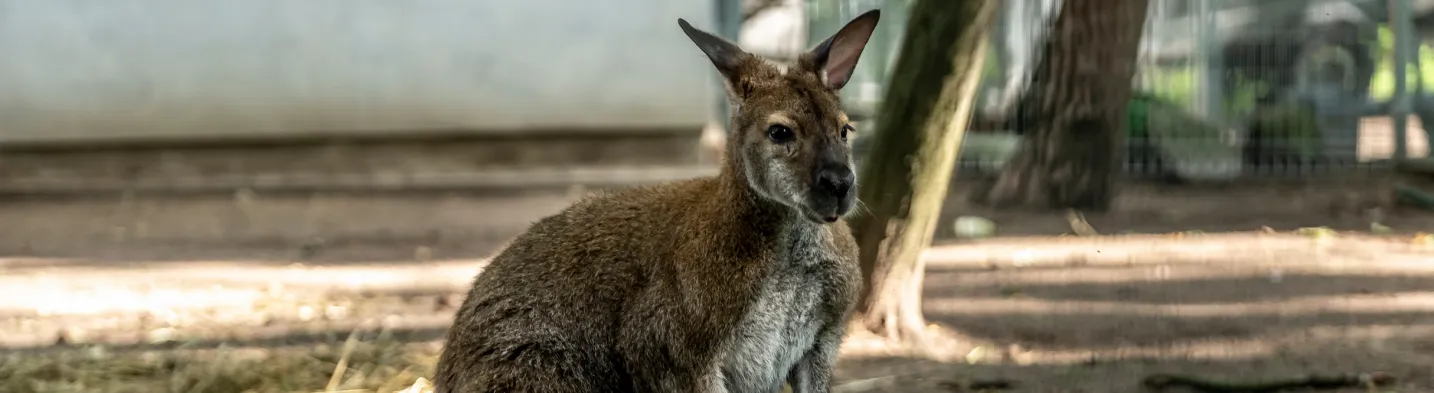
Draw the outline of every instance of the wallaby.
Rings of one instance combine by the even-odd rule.
[[[450,393],[503,392],[778,392],[786,382],[797,392],[828,392],[845,325],[861,285],[855,241],[842,218],[853,210],[856,188],[847,134],[854,132],[841,108],[837,91],[846,84],[880,16],[869,10],[787,67],[757,57],[680,19],[678,25],[720,71],[733,108],[732,129],[718,176],[592,195],[557,214],[539,220],[502,250],[476,279],[457,313],[436,369],[437,391]]]

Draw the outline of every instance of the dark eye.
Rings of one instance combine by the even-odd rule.
[[[847,140],[849,132],[855,132],[855,128],[850,125],[843,125],[841,129],[841,138],[843,141]]]
[[[795,139],[795,133],[788,127],[780,125],[772,125],[767,130],[768,137],[774,142],[780,144],[788,143]]]

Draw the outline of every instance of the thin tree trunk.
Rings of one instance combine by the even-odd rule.
[[[869,211],[853,219],[852,228],[861,248],[860,261],[866,283],[857,316],[865,326],[894,340],[912,342],[922,340],[925,325],[921,310],[922,251],[929,246],[951,177],[961,139],[969,121],[987,43],[986,35],[997,4],[995,0],[917,0],[911,9],[910,20],[871,141],[871,150],[861,167],[859,194]]]
[[[1069,208],[1099,211],[1108,209],[1115,195],[1116,180],[1123,158],[1125,108],[1130,97],[1140,41],[1144,29],[1148,0],[1068,0],[1063,2],[1044,48],[1030,88],[1024,96],[1018,109],[1025,130],[1022,145],[986,195],[985,201],[998,206]]]

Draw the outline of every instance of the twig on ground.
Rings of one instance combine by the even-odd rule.
[[[893,383],[897,376],[885,376],[846,382],[832,387],[832,391],[838,393],[854,393],[872,391],[879,388],[888,387]]]
[[[351,355],[358,343],[358,336],[359,330],[355,329],[350,334],[346,340],[340,357],[336,364],[334,371],[325,389],[326,392],[335,392],[338,388],[345,372]]]
[[[1080,236],[1099,236],[1100,234],[1085,218],[1082,212],[1072,209],[1068,209],[1066,213],[1066,217],[1073,232]]]

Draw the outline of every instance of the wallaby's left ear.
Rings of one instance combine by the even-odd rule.
[[[721,74],[731,82],[736,84],[740,79],[741,62],[748,54],[735,44],[726,40],[696,28],[680,17],[678,21],[679,26],[690,39],[704,52]]]
[[[810,53],[813,59],[816,70],[821,76],[826,86],[834,90],[840,89],[850,80],[858,60],[864,48],[878,23],[880,10],[872,10],[858,16],[848,23],[834,35],[812,49]]]

